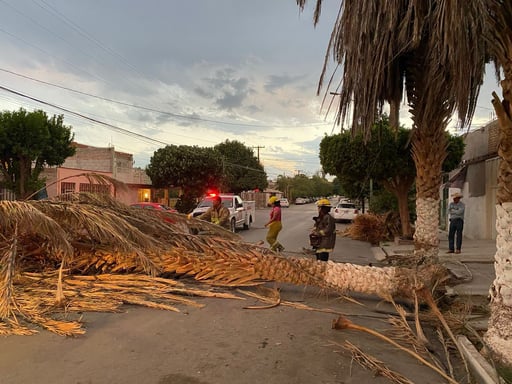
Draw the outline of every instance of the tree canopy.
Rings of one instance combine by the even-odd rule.
[[[67,157],[71,156],[75,153],[75,149],[72,145],[73,137],[70,127],[64,125],[64,119],[62,115],[50,117],[42,110],[36,110],[30,113],[23,109],[14,112],[6,111],[0,113],[0,168],[3,176],[1,183],[5,187],[14,191],[18,199],[23,199],[44,186],[45,180],[39,178],[44,166],[57,166],[62,165]]]
[[[174,145],[170,145],[157,150],[151,158],[149,164],[146,169],[146,172],[151,179],[153,184],[156,188],[179,187],[182,189],[183,193],[175,207],[181,212],[189,212],[195,205],[196,199],[201,196],[210,188],[219,188],[222,182],[223,174],[223,161],[219,153],[212,148],[204,148],[196,146]]]
[[[255,156],[252,149],[237,141],[231,141],[228,140],[215,146],[214,149],[223,157],[224,169],[223,185],[227,191],[238,194],[243,191],[257,189],[264,190],[268,185],[267,176],[263,167]]]
[[[391,128],[387,116],[383,115],[373,126],[370,138],[367,142],[362,134],[353,135],[349,132],[324,137],[320,145],[320,157],[322,166],[326,172],[336,175],[343,189],[350,197],[360,199],[367,196],[370,179],[379,183],[397,198],[402,225],[402,234],[408,237],[411,233],[409,218],[408,197],[416,176],[416,168],[412,157],[410,140],[412,131],[402,127],[397,130]],[[464,150],[464,143],[461,136],[453,136],[446,132],[448,144],[447,151],[448,155],[443,163],[443,169],[446,173],[457,167],[462,157]]]
[[[313,197],[328,196],[333,193],[333,184],[322,176],[318,174],[309,177],[303,174],[298,174],[293,177],[290,177],[279,175],[277,179],[277,188],[282,191],[283,191],[286,197],[292,200],[298,197]]]

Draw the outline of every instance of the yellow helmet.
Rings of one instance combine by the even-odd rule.
[[[278,199],[276,196],[271,196],[268,201],[269,206],[270,205],[275,203]]]
[[[317,201],[317,206],[320,207],[331,207],[331,204],[329,200],[324,198],[325,199],[321,199]]]

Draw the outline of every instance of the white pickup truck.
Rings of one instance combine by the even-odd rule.
[[[231,194],[220,194],[223,206],[227,208],[230,212],[230,228],[233,233],[238,229],[249,229],[251,225],[255,220],[255,201],[243,201],[240,196]],[[204,198],[192,212],[192,217],[195,217],[207,211],[213,204],[213,196],[208,196]]]

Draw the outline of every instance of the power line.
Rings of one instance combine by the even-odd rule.
[[[253,146],[252,148],[258,149],[257,150],[257,155],[258,163],[260,163],[260,149],[266,148],[263,146]]]
[[[89,34],[82,28],[67,17],[57,9],[48,3],[44,0],[38,0],[46,6],[35,3],[44,10],[49,13],[53,13],[53,15],[62,20],[69,26],[85,38],[93,43],[104,51],[120,59],[123,63],[140,76],[145,77],[137,69],[137,68],[130,64],[128,60],[123,56],[117,52],[110,48],[103,45],[100,41]]]
[[[0,85],[0,89],[8,92],[37,102],[79,117],[87,120],[104,126],[115,131],[140,139],[144,141],[149,141],[167,146],[170,146],[171,144],[155,139],[149,137],[105,122],[98,120],[55,104],[48,102],[42,100],[19,92]],[[257,172],[265,173],[266,171],[237,164],[227,162],[225,164],[233,167],[237,167]]]
[[[283,126],[263,124],[252,124],[236,122],[230,122],[208,119],[192,116],[183,115],[140,105],[121,101],[108,98],[77,90],[67,87],[52,83],[29,76],[18,73],[4,68],[0,68],[0,71],[29,80],[67,91],[105,101],[121,105],[166,115],[177,118],[225,125],[261,128],[284,128]],[[310,124],[296,125],[293,128],[304,126],[324,125],[323,123],[314,123]]]

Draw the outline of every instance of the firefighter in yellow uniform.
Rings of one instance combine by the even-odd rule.
[[[212,206],[205,212],[196,218],[207,221],[220,226],[226,229],[230,230],[230,213],[228,209],[222,205],[222,200],[220,196],[213,197]]]
[[[270,246],[271,250],[280,252],[284,250],[284,248],[277,239],[278,235],[282,228],[282,219],[280,201],[276,196],[272,196],[269,200],[269,204],[272,205],[272,209],[270,213],[269,221],[265,225],[265,227],[268,227],[268,231],[266,239]]]

